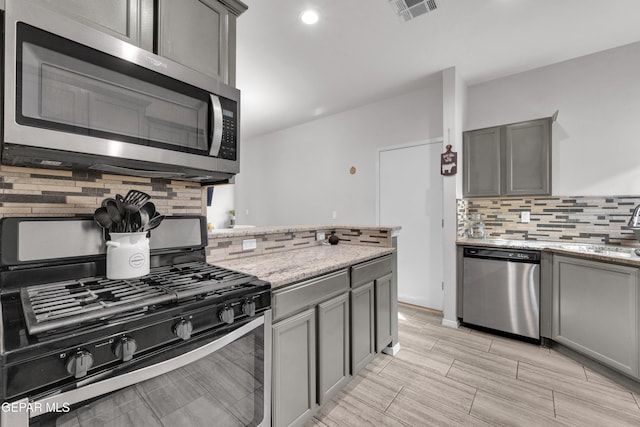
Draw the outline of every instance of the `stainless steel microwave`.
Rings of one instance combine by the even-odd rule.
[[[128,175],[177,179],[210,183],[226,181],[239,171],[239,118],[240,92],[209,76],[147,51],[27,0],[6,0],[4,23],[4,105],[2,155],[2,164],[71,169],[86,169]]]

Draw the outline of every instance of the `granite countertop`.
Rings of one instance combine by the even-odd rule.
[[[402,228],[398,226],[357,225],[329,224],[319,224],[317,225],[301,225],[279,226],[267,226],[261,227],[241,226],[231,229],[218,229],[214,230],[208,234],[209,238],[225,238],[252,235],[273,234],[312,230],[350,229],[381,229],[393,231],[397,231]]]
[[[235,259],[215,262],[216,265],[256,276],[271,283],[273,289],[291,284],[316,276],[338,270],[365,261],[395,252],[395,248],[383,248],[357,245],[339,244],[334,246],[328,245],[320,245],[308,248]]]
[[[455,242],[460,246],[464,245],[473,246],[528,249],[548,251],[561,254],[577,256],[584,258],[633,266],[640,267],[640,256],[636,255],[634,251],[637,248],[608,245],[598,245],[586,243],[571,243],[544,241],[520,240],[496,239],[483,239],[461,238]]]

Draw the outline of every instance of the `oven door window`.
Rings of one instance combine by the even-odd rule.
[[[263,324],[216,351],[198,360],[176,369],[165,372],[171,361],[153,366],[158,372],[158,376],[99,397],[89,402],[81,402],[66,409],[64,403],[60,404],[58,412],[42,415],[29,421],[31,426],[120,426],[124,427],[159,426],[209,427],[213,426],[258,426],[264,419],[264,324]]]
[[[212,108],[210,94],[205,91],[121,59],[25,24],[17,23],[17,74],[16,120],[19,124],[185,152],[208,155],[210,147],[210,112]]]

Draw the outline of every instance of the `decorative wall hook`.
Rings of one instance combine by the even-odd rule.
[[[441,155],[441,175],[446,176],[451,176],[457,174],[457,152],[452,152],[452,145],[448,144],[446,147],[446,152]]]

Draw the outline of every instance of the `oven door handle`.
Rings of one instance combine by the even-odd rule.
[[[39,416],[46,412],[46,408],[60,408],[64,405],[71,405],[97,397],[155,377],[197,361],[215,352],[241,337],[249,333],[266,322],[264,314],[259,317],[231,332],[203,346],[171,359],[108,379],[93,383],[80,385],[76,389],[45,397],[33,403],[28,417],[33,418]]]

